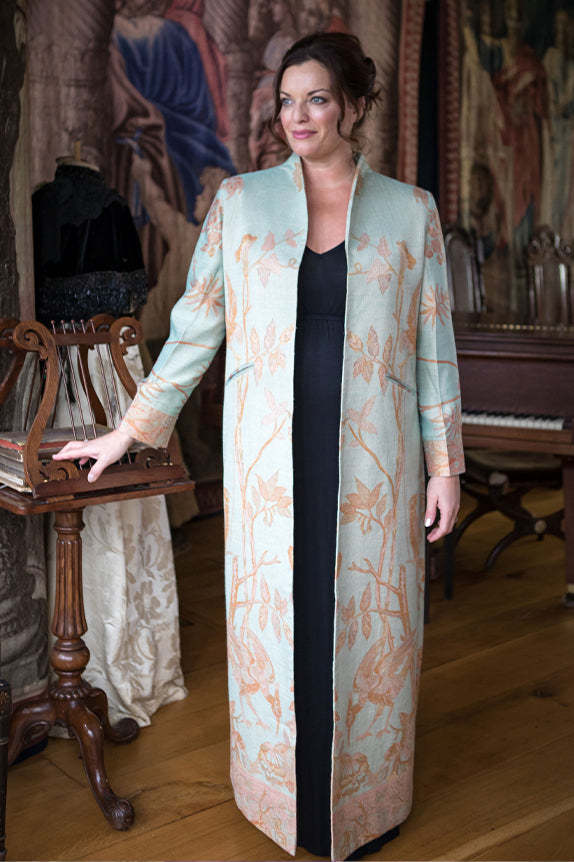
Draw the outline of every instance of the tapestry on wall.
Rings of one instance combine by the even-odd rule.
[[[489,308],[498,311],[526,312],[524,249],[537,227],[548,223],[567,241],[574,237],[574,0],[550,0],[542,5],[531,0],[507,0],[503,2],[468,0],[460,6],[460,113],[459,218],[464,227],[474,229],[482,241],[485,255],[484,274]]]

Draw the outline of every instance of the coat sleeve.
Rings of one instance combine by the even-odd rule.
[[[222,201],[224,185],[223,183],[212,204],[201,231],[189,271],[185,292],[172,309],[169,336],[149,375],[138,387],[138,392],[119,426],[120,430],[138,440],[154,446],[166,447],[179,414],[190,394],[198,384],[221,344],[225,333],[225,314],[222,248],[223,208]]]
[[[452,476],[464,472],[459,379],[446,272],[444,244],[437,211],[432,196],[428,195],[428,216],[426,226],[424,265],[420,299],[417,334],[417,384],[420,425],[427,469],[430,476]]]

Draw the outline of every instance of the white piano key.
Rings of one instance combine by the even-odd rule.
[[[480,412],[470,412],[462,411],[462,422],[467,425],[481,425],[497,427],[504,427],[525,428],[533,430],[539,430],[560,431],[564,428],[565,419],[561,417],[547,417],[532,415],[519,415],[498,413]]]

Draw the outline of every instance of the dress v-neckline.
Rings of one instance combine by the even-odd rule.
[[[338,244],[327,250],[323,252],[318,252],[314,250],[307,245],[304,247],[314,255],[318,257],[322,257],[331,253],[337,250],[346,244],[344,240]]]

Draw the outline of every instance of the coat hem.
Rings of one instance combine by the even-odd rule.
[[[239,809],[250,822],[288,853],[294,856],[296,851],[296,802],[294,797],[248,773],[236,764],[232,764],[230,774],[236,803]]]
[[[361,793],[360,799],[350,799],[337,808],[333,816],[332,860],[344,859],[372,840],[376,839],[405,821],[412,810],[413,799],[411,775],[405,771],[403,775],[388,779],[382,785]],[[337,829],[337,822],[351,825]],[[397,796],[400,798],[404,794],[405,798],[397,804]],[[338,840],[337,833],[341,836]]]

